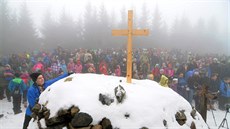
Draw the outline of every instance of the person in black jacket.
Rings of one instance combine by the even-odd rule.
[[[209,85],[208,92],[212,94],[218,94],[219,92],[220,80],[218,78],[218,74],[217,73],[213,73],[211,76]],[[214,99],[209,99],[208,102],[208,107],[206,108],[210,109],[215,110],[214,106],[217,101],[216,99],[212,100]]]

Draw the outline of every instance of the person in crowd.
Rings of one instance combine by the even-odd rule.
[[[56,77],[57,77],[59,73],[61,68],[59,67],[61,66],[59,66],[57,61],[53,61],[51,65],[52,72],[55,78]]]
[[[6,81],[3,91],[4,90],[6,93],[6,95],[8,102],[11,102],[11,96],[9,91],[7,87],[8,87],[9,82],[14,78],[14,72],[12,68],[11,70],[11,67],[8,63],[6,66],[5,64],[5,69],[3,74]]]
[[[35,105],[37,100],[38,100],[41,93],[48,87],[55,82],[63,78],[68,76],[69,74],[70,76],[70,73],[64,74],[58,77],[51,80],[45,81],[43,76],[42,74],[38,72],[33,72],[35,73],[30,74],[30,76],[34,83],[33,84],[28,90],[27,94],[27,98],[29,103],[27,108],[26,111],[25,117],[23,125],[23,129],[27,129],[30,121],[32,119],[31,114],[32,116],[32,109]]]
[[[15,78],[10,81],[8,87],[9,90],[12,96],[13,100],[13,108],[14,114],[17,114],[22,112],[21,107],[21,100],[23,93],[26,89],[26,86],[24,82],[20,77],[20,74],[19,73],[15,73]]]
[[[199,72],[199,75],[200,77],[198,86],[196,86],[195,101],[195,106],[196,110],[200,113],[205,122],[206,122],[207,112],[207,97],[208,91],[209,79],[207,77],[203,76],[204,73],[203,72]]]
[[[210,83],[208,88],[208,92],[212,94],[218,94],[219,92],[219,90],[220,82],[218,78],[218,74],[217,73],[213,73],[211,74]],[[217,100],[215,99],[216,100],[210,99],[208,100],[208,104],[207,108],[212,110],[216,110],[214,106],[216,103],[217,105]]]
[[[108,71],[107,68],[108,68],[106,63],[107,62],[103,61],[99,64],[99,68],[100,74],[108,75]]]
[[[227,104],[229,104],[230,102],[230,84],[229,86],[230,81],[230,77],[224,77],[224,78],[223,82],[222,80],[219,88],[220,93],[219,100],[219,109],[224,110],[225,110],[226,103]]]
[[[187,83],[184,77],[184,74],[181,72],[178,77],[178,84],[177,88],[178,94],[179,94],[186,99],[187,98],[186,95],[187,97],[186,92]]]
[[[178,78],[173,78],[172,81],[172,83],[170,83],[169,87],[175,91],[175,92],[179,92],[177,91],[178,79]]]
[[[82,64],[80,60],[77,60],[77,62],[75,66],[75,73],[82,73],[83,68]]]
[[[33,65],[32,71],[35,72],[39,71],[44,72],[44,67],[43,62],[39,60],[34,66]]]
[[[4,93],[6,84],[7,85],[8,85],[8,81],[6,80],[5,79],[3,74],[4,70],[4,67],[1,63],[0,66],[0,100],[4,99],[5,98]]]
[[[93,63],[89,62],[88,61],[86,68],[87,66],[87,73],[96,73],[96,69]]]
[[[120,65],[117,65],[114,72],[115,76],[121,76],[121,70]]]
[[[120,65],[121,71],[121,75],[122,77],[126,77],[126,71],[127,67],[126,58],[123,58],[123,59]]]
[[[28,72],[25,70],[24,72],[23,70],[20,76],[21,80],[22,79],[26,86],[26,88],[23,93],[23,101],[24,107],[27,107],[27,91],[30,85],[30,78]]]
[[[159,84],[164,87],[168,87],[169,80],[168,77],[164,76],[166,75],[161,75],[161,78]]]
[[[93,59],[92,55],[88,49],[84,55],[84,63],[85,63],[92,60]]]
[[[75,70],[75,64],[73,58],[71,58],[70,57],[69,62],[67,66],[67,70],[70,71],[74,72]]]
[[[64,73],[68,73],[67,65],[66,64],[64,59],[63,58],[60,64],[60,67],[63,72]]]
[[[153,76],[152,72],[149,72],[148,76],[147,74],[147,79],[152,80],[154,80],[154,74]]]
[[[175,72],[171,63],[169,63],[168,66],[167,71],[167,75],[169,78],[173,78],[174,76],[174,72]]]
[[[192,106],[192,101],[193,101],[196,90],[198,87],[199,85],[200,87],[200,75],[198,71],[196,71],[193,73],[189,73],[191,72],[192,72],[191,70],[186,73],[188,73],[190,74],[189,75],[187,74],[187,82],[189,90],[188,92],[187,90],[188,96],[188,101]]]
[[[152,72],[154,76],[154,80],[158,82],[160,79],[160,68],[159,64],[156,64],[154,68],[153,67]]]
[[[25,62],[23,62],[21,66],[21,70],[19,71],[28,71],[29,69],[29,67],[27,63]]]
[[[219,62],[217,58],[213,58],[212,61],[212,63],[210,65],[211,74],[214,73],[220,74],[220,66]]]
[[[184,63],[181,65],[180,65],[176,73],[178,76],[181,72],[182,73],[185,75],[188,70],[188,64]]]

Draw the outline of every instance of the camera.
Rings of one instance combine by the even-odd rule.
[[[226,111],[229,112],[230,112],[229,108],[230,110],[230,104],[227,104],[226,107]]]

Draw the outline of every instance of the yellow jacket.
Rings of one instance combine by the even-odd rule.
[[[160,79],[160,80],[159,84],[164,87],[168,87],[168,78],[164,75],[162,75]]]

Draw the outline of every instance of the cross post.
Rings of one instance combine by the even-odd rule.
[[[127,83],[131,83],[132,75],[132,36],[140,36],[142,35],[147,36],[149,34],[149,30],[146,29],[140,30],[137,29],[133,30],[133,12],[134,11],[130,10],[128,12],[128,29],[126,30],[112,30],[112,35],[115,36],[128,36],[127,51],[127,69],[126,73]]]

